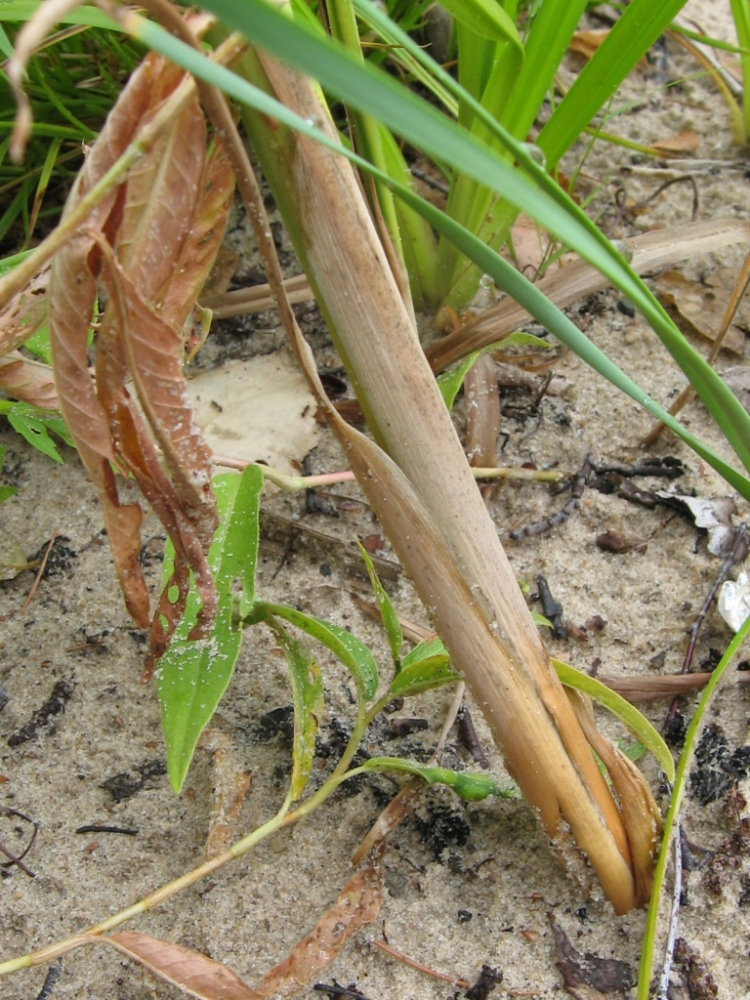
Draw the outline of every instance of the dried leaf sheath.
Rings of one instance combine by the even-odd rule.
[[[216,512],[210,488],[210,454],[192,418],[181,368],[183,345],[180,329],[213,261],[222,235],[234,185],[224,157],[216,152],[206,160],[206,126],[196,97],[173,116],[153,147],[144,154],[126,181],[108,194],[78,234],[54,259],[50,279],[50,320],[53,357],[61,406],[82,458],[100,493],[114,559],[128,608],[139,627],[148,626],[149,600],[138,562],[141,513],[138,504],[121,504],[111,462],[130,471],[158,514],[176,547],[175,578],[180,597],[175,605],[163,597],[152,628],[152,650],[157,656],[182,611],[191,569],[204,601],[195,635],[208,634],[215,609],[213,585],[205,556],[216,528]],[[182,73],[152,54],[133,75],[95,144],[75,184],[66,211],[70,211],[114,163],[180,84]],[[100,284],[108,292],[96,345],[96,384],[88,371],[87,337]],[[148,422],[149,432],[126,387],[131,379]],[[166,469],[161,466],[154,439],[163,453]]]
[[[643,841],[635,814],[620,809],[596,765],[577,718],[556,677],[470,473],[460,445],[379,242],[350,165],[310,140],[290,135],[283,127],[248,114],[244,120],[283,217],[347,367],[370,426],[388,454],[340,425],[336,426],[357,477],[426,604],[456,666],[462,670],[503,749],[509,767],[552,838],[563,844],[571,834],[589,859],[618,913],[644,902],[643,888],[648,882],[651,858],[638,874],[630,845]],[[308,82],[259,52],[242,67],[255,84],[268,89],[304,119],[323,122],[328,120]],[[647,836],[654,833],[649,815]]]

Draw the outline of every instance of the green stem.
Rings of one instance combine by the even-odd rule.
[[[685,790],[689,766],[691,762],[698,732],[708,708],[723,677],[750,631],[750,617],[748,617],[731,642],[705,689],[686,734],[685,744],[677,769],[673,791],[666,820],[662,844],[654,875],[654,882],[645,926],[636,1000],[648,1000],[654,957],[656,929],[662,889],[668,864],[670,840],[676,828],[679,811]]]

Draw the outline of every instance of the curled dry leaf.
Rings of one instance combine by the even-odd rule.
[[[258,988],[258,997],[289,998],[297,994],[302,986],[323,969],[335,958],[343,945],[361,927],[377,918],[382,902],[382,875],[379,869],[373,867],[355,873],[342,890],[335,905],[322,916],[314,930],[297,945],[286,959],[267,974]]]
[[[42,327],[48,321],[48,305],[46,295],[49,273],[48,268],[32,280],[25,290],[14,295],[0,314],[0,355],[6,354],[17,348]]]
[[[58,409],[58,400],[51,367],[25,357],[16,351],[14,351],[4,357],[0,357],[0,387],[9,397],[27,402],[42,409],[53,410]]]
[[[180,594],[175,604],[162,595],[152,629],[152,654],[160,656],[183,609],[191,570],[204,602],[194,637],[210,632],[215,606],[213,584],[205,557],[217,522],[210,484],[210,453],[191,414],[181,367],[183,348],[182,329],[218,250],[232,193],[231,173],[220,147],[207,159],[205,122],[196,97],[184,104],[122,184],[110,191],[89,216],[88,224],[54,258],[50,277],[49,302],[52,352],[60,405],[82,458],[100,494],[113,555],[128,609],[139,627],[148,626],[149,599],[138,562],[141,514],[138,504],[122,504],[111,462],[131,473],[164,524],[176,549],[174,584]],[[65,211],[71,212],[164,105],[182,81],[182,72],[152,53],[130,79],[78,176]],[[87,340],[100,282],[106,290],[107,301],[96,342],[96,383],[89,374]],[[130,395],[131,379],[149,429]],[[165,456],[163,469],[156,447]]]
[[[130,932],[120,932],[108,937],[92,938],[91,943],[106,943],[145,967],[156,976],[200,1000],[260,1000],[260,995],[249,987],[226,966],[191,949],[138,933]]]

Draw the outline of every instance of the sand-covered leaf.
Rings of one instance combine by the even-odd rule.
[[[257,467],[250,466],[241,475],[231,474],[216,477],[213,484],[220,514],[220,522],[208,556],[208,562],[214,574],[217,594],[217,610],[211,635],[200,639],[189,638],[199,615],[200,596],[195,586],[188,593],[184,615],[176,627],[172,639],[155,675],[167,748],[167,764],[170,781],[176,792],[181,789],[199,737],[212,716],[230,681],[240,647],[242,635],[236,608],[238,602],[240,613],[249,609],[253,602],[255,569],[257,560],[259,499],[262,488],[262,474]],[[173,550],[168,550],[165,555],[164,580],[169,581],[172,570]],[[237,580],[242,584],[241,596],[235,591]]]
[[[349,671],[355,681],[360,696],[367,700],[372,699],[377,691],[378,683],[378,672],[376,663],[368,647],[360,640],[340,626],[307,615],[290,607],[263,602],[257,602],[252,613],[252,624],[272,616],[283,619],[318,641],[329,649]]]

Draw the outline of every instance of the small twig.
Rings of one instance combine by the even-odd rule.
[[[55,542],[59,535],[56,531],[51,538],[43,556],[33,583],[28,595],[19,613],[21,615],[25,614],[32,601],[44,573],[50,555]]]
[[[560,602],[554,599],[546,577],[540,574],[537,578],[537,583],[540,601],[542,605],[542,612],[547,619],[552,623],[554,636],[559,639],[564,639],[568,637],[568,631],[562,621],[563,606]]]
[[[48,970],[42,988],[35,1000],[48,1000],[51,995],[52,991],[60,976],[62,971],[62,962],[59,958]]]
[[[469,709],[466,705],[462,705],[457,716],[458,730],[462,741],[470,752],[475,763],[485,770],[489,768],[489,763],[477,735]]]
[[[682,887],[682,857],[681,832],[680,824],[677,821],[672,843],[673,851],[674,879],[672,901],[670,911],[668,932],[663,963],[656,996],[656,1000],[667,1000],[677,931]]]
[[[450,983],[464,989],[468,989],[471,984],[466,980],[442,973],[438,972],[411,958],[391,946],[383,941],[373,940],[372,944],[379,949],[390,956],[412,968],[433,978]]]
[[[700,628],[719,589],[737,560],[740,553],[746,552],[745,534],[748,527],[743,523],[738,530],[731,550],[724,560],[718,574],[714,580],[699,612],[688,631],[689,641],[681,669],[681,674],[688,674],[691,666]],[[678,708],[678,701],[676,696],[671,705],[664,722],[665,732],[673,720]]]
[[[579,506],[588,478],[595,466],[595,457],[588,453],[581,467],[572,480],[571,491],[571,499],[556,513],[524,527],[510,532],[510,538],[516,541],[528,537],[539,535],[566,522]]]
[[[2,867],[6,868],[14,865],[20,868],[27,875],[32,878],[36,877],[35,873],[28,868],[22,861],[21,858],[16,856],[1,843],[0,844],[0,851],[10,860],[7,862],[3,862]]]

